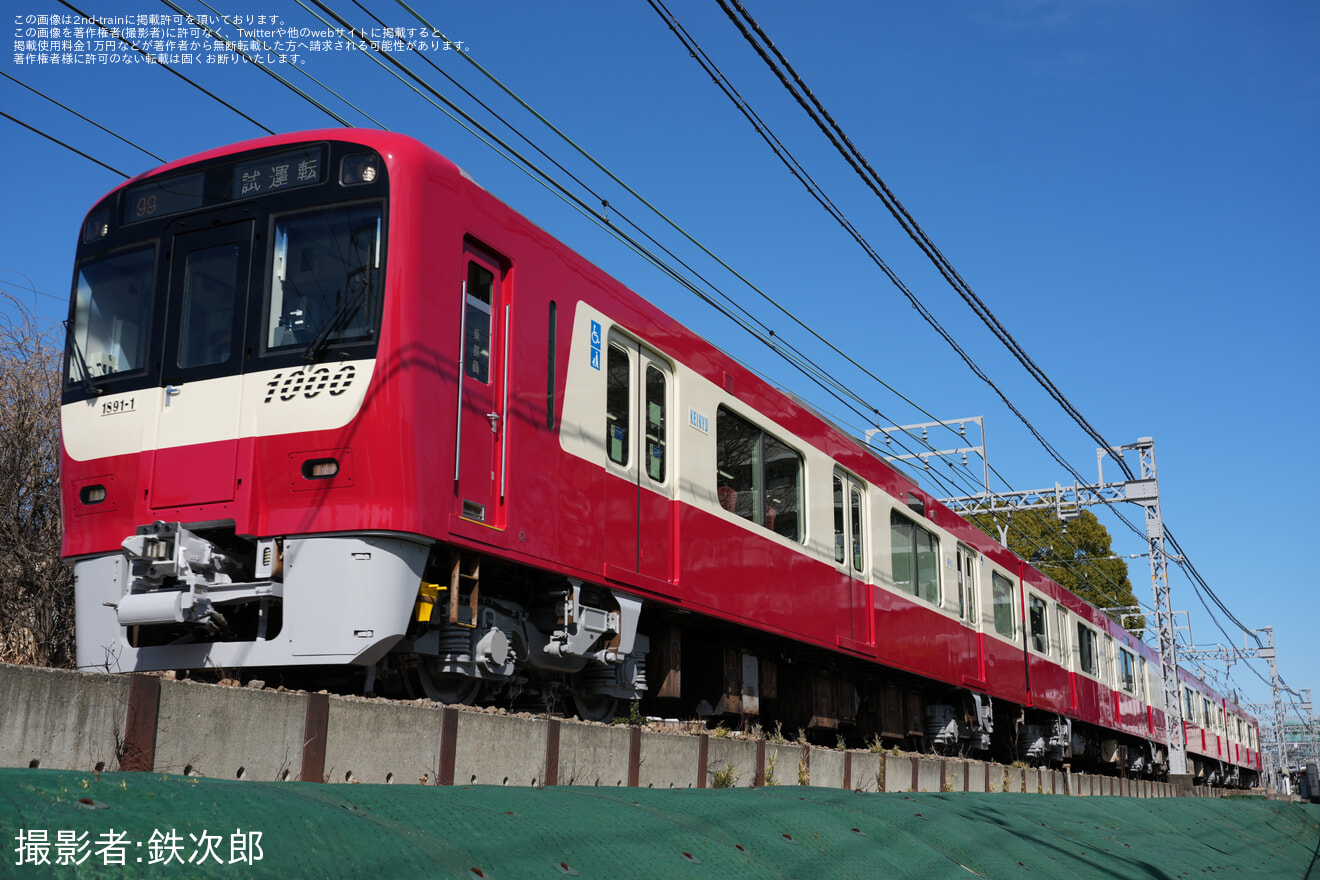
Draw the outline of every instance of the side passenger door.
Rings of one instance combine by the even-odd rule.
[[[506,341],[510,312],[503,265],[491,255],[469,246],[464,252],[460,321],[461,351],[455,479],[462,517],[498,527],[502,526],[507,425],[504,418],[507,398],[506,371],[508,362]]]
[[[833,476],[834,536],[834,558],[837,570],[846,578],[849,586],[848,603],[849,626],[852,641],[868,645],[875,643],[871,625],[874,621],[866,555],[866,503],[865,486],[855,477],[837,469]]]
[[[674,581],[674,487],[676,483],[672,451],[673,369],[659,354],[618,332],[610,334],[605,350],[606,408],[604,424],[607,466],[605,566],[667,582]]]
[[[966,634],[966,662],[963,675],[976,682],[984,682],[985,678],[981,614],[979,604],[980,592],[978,588],[978,554],[960,543],[957,550],[956,561],[958,570],[959,612]]]

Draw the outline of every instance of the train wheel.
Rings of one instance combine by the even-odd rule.
[[[573,699],[577,716],[584,721],[607,723],[614,719],[617,705],[616,698],[598,694],[573,693]]]
[[[481,690],[482,680],[455,673],[444,673],[432,671],[430,664],[434,662],[434,658],[418,658],[415,670],[417,681],[426,697],[435,702],[454,705],[471,705],[476,699]]]

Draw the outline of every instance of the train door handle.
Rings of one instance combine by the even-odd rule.
[[[179,394],[182,390],[182,386],[166,385],[164,391],[165,396],[164,405],[168,407],[173,396]]]
[[[489,412],[484,416],[490,421],[491,425],[492,433],[497,433],[500,416],[497,412]]]

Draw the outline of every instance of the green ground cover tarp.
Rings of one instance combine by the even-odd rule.
[[[330,785],[214,780],[163,775],[0,769],[0,831],[6,842],[0,877],[362,877],[518,880],[525,878],[861,878],[1102,878],[1120,880],[1207,877],[1320,878],[1320,808],[1251,798],[1138,799],[1017,794],[870,794],[791,786],[727,790],[666,790],[568,787],[544,788]]]

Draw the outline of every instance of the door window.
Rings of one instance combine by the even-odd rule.
[[[182,311],[177,366],[187,368],[221,363],[228,360],[234,343],[232,336],[238,284],[240,247],[235,243],[227,243],[193,251],[187,255],[184,274]]]
[[[630,458],[630,441],[631,365],[628,351],[619,345],[611,344],[608,349],[607,362],[606,419],[606,442],[608,458],[614,463],[627,466]]]
[[[654,365],[648,365],[646,370],[645,393],[645,436],[647,459],[647,474],[653,481],[664,482],[666,471],[666,456],[667,448],[666,429],[667,385],[665,375]]]

